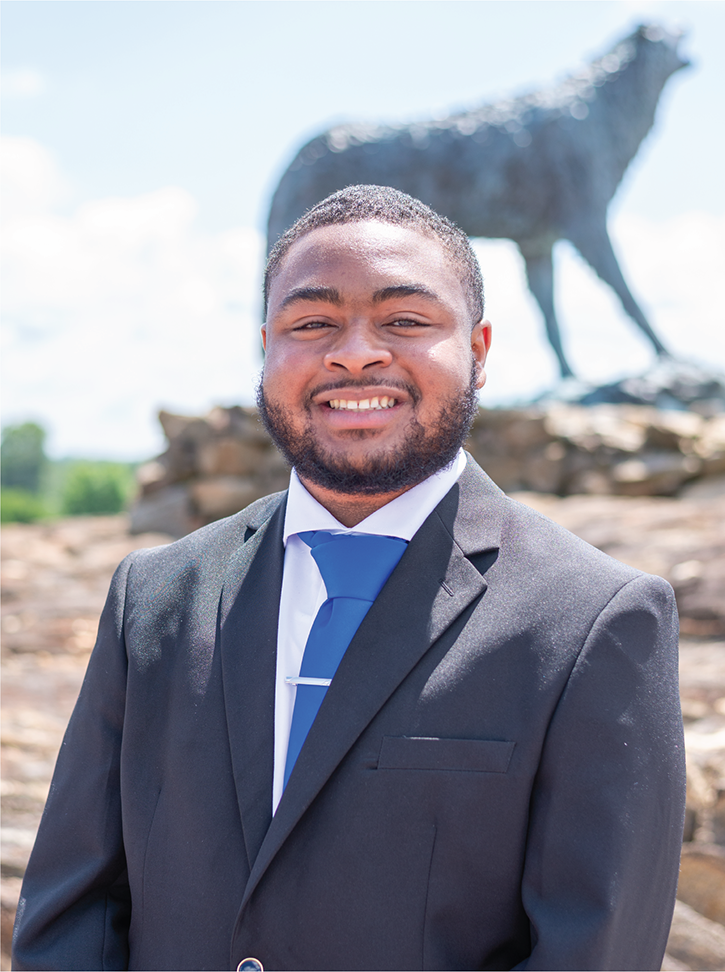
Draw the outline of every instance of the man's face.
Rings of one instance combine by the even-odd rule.
[[[490,324],[478,323],[473,329],[463,284],[447,250],[435,238],[410,227],[371,221],[315,229],[292,245],[271,285],[267,322],[262,329],[266,357],[259,401],[265,424],[302,479],[345,493],[385,493],[409,488],[449,462],[465,436],[476,404],[476,390],[486,381],[483,367],[490,340]]]

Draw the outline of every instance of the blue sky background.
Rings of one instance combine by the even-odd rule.
[[[720,281],[725,255],[725,189],[722,181],[725,3],[701,2],[402,0],[266,0],[5,0],[2,4],[4,275],[4,422],[36,417],[49,428],[51,452],[142,458],[162,447],[154,412],[160,405],[191,413],[218,403],[249,402],[258,368],[259,280],[263,230],[270,197],[279,176],[305,139],[338,120],[413,120],[548,84],[604,50],[643,20],[689,29],[683,48],[695,66],[674,76],[665,89],[655,129],[631,167],[610,211],[610,227],[630,284],[658,331],[679,354],[725,369],[725,342]],[[486,241],[479,244],[495,335],[484,405],[524,398],[551,386],[557,376],[537,309],[526,291],[520,259],[512,243]],[[559,307],[572,359],[584,378],[599,381],[637,372],[649,364],[652,355],[612,298],[566,243],[557,251]]]

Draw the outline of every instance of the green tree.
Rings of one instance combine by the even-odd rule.
[[[93,514],[118,514],[124,507],[128,491],[129,469],[122,464],[102,462],[75,462],[70,468],[64,485],[62,501],[62,512],[72,515]]]
[[[33,422],[28,422],[18,425],[11,425],[3,428],[0,449],[1,470],[0,475],[2,487],[24,490],[36,496],[40,491],[42,478],[47,462],[44,447],[46,434],[44,428]]]
[[[46,508],[40,499],[26,490],[10,488],[3,488],[0,495],[0,521],[4,523],[13,522],[30,523],[42,518],[46,515]]]

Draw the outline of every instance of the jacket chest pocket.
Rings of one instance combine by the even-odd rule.
[[[378,770],[417,770],[483,773],[506,773],[516,744],[512,741],[459,739],[428,737],[403,737],[385,736],[382,741],[377,766]]]

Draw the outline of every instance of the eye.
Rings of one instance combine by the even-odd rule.
[[[334,326],[330,323],[325,321],[314,321],[308,321],[296,326],[293,330],[300,331],[308,331],[328,328]]]
[[[421,328],[428,327],[427,323],[407,318],[390,321],[387,326],[395,328]]]

